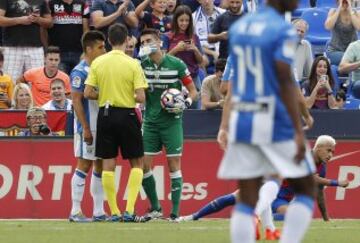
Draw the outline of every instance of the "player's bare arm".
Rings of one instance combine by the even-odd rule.
[[[229,121],[230,115],[231,105],[232,87],[230,82],[228,86],[228,91],[225,98],[224,103],[223,109],[221,122],[217,138],[217,142],[218,142],[221,148],[225,150],[227,146],[228,138]]]
[[[322,217],[324,221],[329,221],[325,199],[324,189],[319,189],[317,195],[317,201],[318,207],[321,213]]]
[[[72,91],[71,96],[72,96],[73,106],[75,113],[80,123],[83,128],[83,133],[84,141],[89,145],[91,145],[93,142],[93,137],[90,129],[90,125],[88,123],[86,119],[84,108],[82,102],[82,101],[84,97],[83,93],[79,92]]]
[[[288,64],[281,61],[276,61],[276,68],[278,79],[280,82],[280,95],[292,121],[294,126],[295,132],[295,139],[297,146],[297,153],[295,157],[296,161],[300,161],[304,158],[305,152],[305,138],[300,119],[300,114],[299,110],[298,99],[294,99],[294,97],[297,97],[295,84],[292,79],[291,68]]]

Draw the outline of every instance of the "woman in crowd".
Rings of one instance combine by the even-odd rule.
[[[12,109],[21,110],[28,110],[28,109],[33,107],[34,105],[33,97],[30,89],[28,85],[24,83],[18,83],[14,88],[14,90],[12,98]]]
[[[337,103],[335,99],[335,92],[334,94],[335,84],[334,79],[332,75],[329,60],[323,56],[318,56],[314,61],[310,73],[309,80],[302,84],[302,88],[306,101],[307,107],[313,109],[333,109],[337,108]]]
[[[325,28],[333,33],[332,34],[331,39],[326,51],[326,53],[331,62],[332,65],[339,65],[342,57],[348,45],[352,42],[358,39],[357,37],[357,33],[360,29],[360,14],[356,10],[352,8],[352,0],[337,0],[338,7],[335,9],[330,9],[328,16],[325,22]]]
[[[163,49],[169,53],[167,54],[173,55],[179,58],[184,61],[188,68],[190,72],[196,86],[197,90],[200,90],[201,83],[198,77],[199,68],[199,64],[203,62],[203,55],[200,43],[198,36],[194,32],[192,14],[190,8],[183,5],[181,5],[176,8],[173,18],[172,23],[172,31],[162,36],[163,42]]]

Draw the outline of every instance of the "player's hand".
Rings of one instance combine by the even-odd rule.
[[[307,117],[302,118],[304,119],[305,125],[303,128],[303,130],[308,130],[312,128],[313,126],[314,120],[312,116],[310,115]]]
[[[338,182],[339,186],[342,187],[346,188],[349,184],[349,181],[347,180],[342,180]]]
[[[217,141],[221,148],[221,149],[225,150],[227,148],[228,140],[228,132],[226,130],[222,129],[220,129],[217,136]]]
[[[300,163],[304,158],[305,156],[306,147],[305,146],[305,142],[304,133],[302,132],[296,132],[295,137],[295,139],[297,150],[295,157],[295,159],[294,157],[296,163]]]
[[[93,137],[91,132],[89,128],[83,130],[84,142],[88,145],[92,145],[93,141]]]

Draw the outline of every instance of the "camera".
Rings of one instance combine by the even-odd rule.
[[[39,128],[39,132],[44,135],[48,135],[50,132],[50,128],[46,125],[40,125]]]

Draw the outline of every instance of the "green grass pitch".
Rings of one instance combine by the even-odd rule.
[[[12,221],[8,220],[0,221],[0,243],[48,243],[90,243],[94,242],[99,243],[111,243],[115,242],[128,243],[218,243],[229,242],[229,220],[224,220],[207,219],[194,222],[172,223],[163,220],[144,223],[70,223],[66,221]],[[319,220],[314,220],[303,242],[308,243],[360,243],[360,220],[333,220],[327,223]],[[277,225],[281,227],[282,223]],[[257,241],[260,242],[268,242],[266,241]]]

